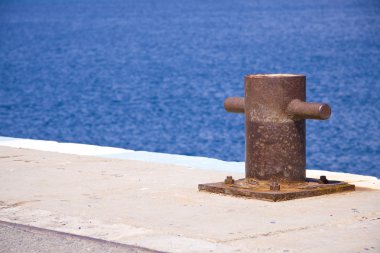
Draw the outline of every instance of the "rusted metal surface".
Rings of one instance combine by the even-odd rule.
[[[305,168],[306,164],[305,135],[305,119],[292,120],[286,111],[288,106],[294,99],[305,100],[306,96],[306,78],[302,75],[250,75],[245,77],[245,104],[246,150],[246,177],[250,177],[263,180],[277,179],[283,181],[304,181],[306,176]]]
[[[280,191],[281,188],[279,183],[274,181],[273,180],[270,184],[270,190],[273,191]]]
[[[288,116],[292,118],[293,119],[317,119],[322,120],[327,119],[330,117],[331,113],[331,109],[329,105],[328,104],[320,103],[314,103],[302,102],[302,101],[298,99],[293,99],[289,104],[286,110]]]
[[[331,114],[331,109],[329,105],[324,103],[314,103],[306,102],[306,79],[305,75],[283,74],[271,74],[267,75],[246,75],[245,80],[245,98],[233,97],[225,99],[224,108],[229,112],[240,113],[245,113],[245,126],[246,132],[245,145],[246,149],[245,174],[247,180],[271,181],[271,188],[281,195],[283,191],[282,184],[305,183],[306,179],[306,138],[305,119],[311,119],[324,120],[329,118]],[[353,187],[341,187],[341,184],[328,184],[328,189],[308,191],[307,195],[294,188],[292,192],[298,196],[313,196],[318,192],[330,193]],[[200,185],[200,190],[211,190],[210,186]],[[219,184],[221,192],[227,189]],[[286,187],[289,196],[291,187]]]
[[[233,176],[227,176],[224,182],[226,184],[234,184],[235,180],[231,177]]]
[[[255,180],[255,184],[248,182],[247,178],[237,180],[232,184],[226,184],[223,182],[204,184],[200,184],[197,188],[201,191],[205,191],[215,193],[240,197],[251,198],[275,202],[322,195],[355,190],[355,186],[344,182],[331,181],[327,184],[319,183],[318,180],[310,179],[304,181],[306,182],[292,182],[274,183],[270,181]]]
[[[236,113],[244,113],[244,98],[238,97],[230,97],[226,99],[225,98],[224,105],[225,109],[229,112]]]

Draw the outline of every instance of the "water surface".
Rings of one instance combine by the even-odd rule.
[[[234,161],[244,161],[244,116],[225,113],[222,100],[228,96],[243,96],[243,75],[257,73],[298,73],[307,75],[308,101],[328,102],[334,111],[330,121],[307,121],[307,168],[340,171],[380,176],[379,168],[380,56],[380,1],[338,1],[247,1],[203,1],[154,0],[128,1],[122,0],[94,1],[0,1],[0,135],[6,136],[74,142],[121,147],[131,149],[210,157]]]

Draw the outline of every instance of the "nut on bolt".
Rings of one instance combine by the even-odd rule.
[[[234,184],[235,181],[232,176],[227,176],[225,180],[224,181],[225,184]]]
[[[277,182],[271,182],[270,186],[270,190],[273,191],[280,191],[280,184]]]
[[[319,181],[319,183],[324,184],[328,184],[329,182],[326,176],[323,175],[319,177],[321,178],[317,181]]]

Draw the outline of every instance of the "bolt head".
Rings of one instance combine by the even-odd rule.
[[[273,191],[280,191],[280,184],[276,182],[272,182],[270,185],[270,190]]]
[[[321,177],[320,175],[320,179],[319,182],[323,184],[328,184],[329,182],[326,176],[322,175]]]
[[[224,181],[225,184],[234,184],[235,181],[232,176],[227,176],[225,180]]]

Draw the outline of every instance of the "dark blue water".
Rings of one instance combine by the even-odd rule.
[[[159,0],[47,1],[0,1],[0,135],[5,136],[75,142],[121,147],[130,149],[213,157],[225,160],[244,161],[244,119],[242,115],[228,114],[223,110],[223,99],[228,96],[243,96],[243,75],[255,73],[300,73],[308,76],[308,101],[329,102],[334,111],[330,121],[308,121],[307,144],[308,168],[342,171],[380,176],[380,133],[380,1],[335,0],[331,1],[251,1]]]

